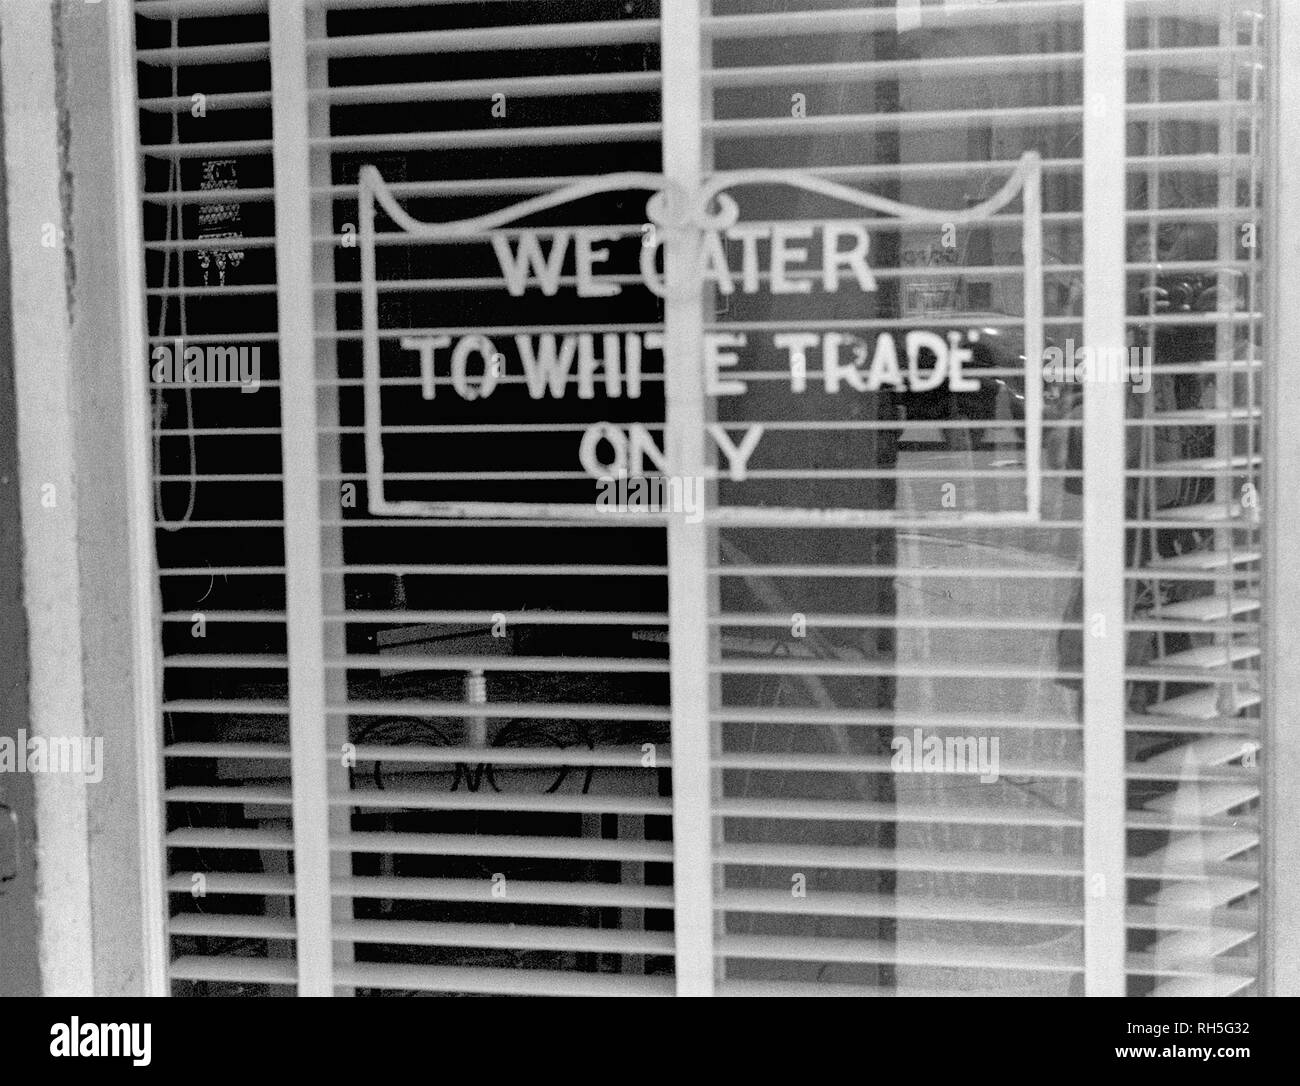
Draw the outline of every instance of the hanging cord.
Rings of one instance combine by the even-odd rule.
[[[162,492],[162,436],[165,408],[162,389],[153,390],[154,498],[155,521],[166,531],[176,531],[189,522],[194,511],[197,494],[197,447],[194,434],[194,414],[191,388],[182,380],[186,411],[185,434],[188,449],[189,487],[186,509],[177,521],[169,521],[165,515]],[[160,339],[165,336],[169,296],[166,289],[170,280],[171,248],[164,250],[162,282],[163,286],[157,335]],[[167,241],[183,240],[183,208],[168,200],[165,237]],[[184,251],[178,253],[177,269],[178,286],[182,292],[178,297],[181,344],[183,348],[187,327],[184,297]],[[174,17],[171,22],[172,74],[172,99],[178,99],[178,21]],[[180,158],[178,154],[169,165],[167,195],[181,193]],[[172,146],[179,146],[179,112],[172,108]],[[183,358],[173,360],[173,372],[183,373]],[[173,239],[173,221],[177,228],[177,237]]]

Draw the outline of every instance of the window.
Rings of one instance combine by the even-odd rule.
[[[502,993],[1245,994],[1258,990],[1262,81],[1268,23],[1249,3],[1130,1],[1121,9],[1058,0],[931,4],[743,0],[484,4],[137,0],[135,5],[162,608],[171,981],[176,992]]]

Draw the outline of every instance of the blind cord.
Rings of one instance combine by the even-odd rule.
[[[197,447],[194,435],[194,414],[191,388],[182,378],[186,415],[184,432],[188,450],[189,473],[187,506],[178,521],[168,521],[164,509],[162,491],[162,435],[165,407],[161,388],[153,393],[154,450],[154,511],[157,524],[167,531],[176,531],[190,521],[195,508],[197,493]],[[169,247],[164,253],[163,284],[157,335],[160,339],[165,336],[169,296],[166,289],[170,279],[171,251]],[[168,201],[165,236],[167,241],[183,240],[183,210],[176,210],[179,205]],[[172,98],[178,98],[178,21],[174,17],[171,22],[172,70]],[[169,165],[167,192],[170,196],[181,192],[180,159],[178,154]],[[178,297],[181,347],[188,329],[183,294]],[[172,146],[179,146],[179,114],[173,107],[172,118]],[[184,254],[182,250],[178,255],[178,287],[184,289]],[[174,360],[173,372],[183,373],[183,358]],[[177,228],[177,237],[173,239],[173,221]]]

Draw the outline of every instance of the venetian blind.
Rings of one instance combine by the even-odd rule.
[[[633,288],[646,193],[612,193],[501,227],[510,245],[527,225],[553,245],[570,223],[607,225],[613,272],[629,285],[622,296],[594,303],[577,297],[569,256],[550,297],[510,291],[488,238],[418,239],[379,210],[371,258],[356,193],[360,168],[372,167],[403,214],[432,223],[470,218],[602,173],[659,170],[659,23],[654,5],[638,4],[414,4],[385,9],[382,24],[363,5],[322,3],[309,10],[307,39],[320,451],[327,710],[333,741],[356,744],[356,770],[330,782],[336,891],[348,917],[334,922],[335,940],[352,940],[352,962],[336,961],[336,976],[368,991],[606,994],[671,994],[673,962],[667,671],[664,535],[656,524],[616,529],[595,517],[575,449],[585,428],[600,419],[662,428],[662,365],[647,348],[638,372],[629,353],[663,325],[657,299]],[[387,511],[370,487],[383,486],[383,502],[586,502],[586,515],[557,524],[542,517],[425,519]],[[583,363],[542,381],[542,361],[551,346],[563,354],[589,350],[627,380],[582,379]],[[376,379],[363,393],[363,267],[373,258]],[[425,368],[418,344],[446,343]],[[383,480],[365,478],[376,452],[383,454]],[[355,227],[364,234],[360,248],[338,244]],[[361,438],[365,425],[377,432],[373,450]]]
[[[265,3],[199,4],[155,1],[135,4],[150,359],[154,404],[155,506],[165,665],[163,715],[171,967],[174,992],[221,994],[275,991],[294,984],[293,829],[290,783],[283,520],[271,144],[271,54]],[[201,359],[244,360],[245,372],[259,377],[258,391],[249,394],[205,368],[185,377],[186,348],[198,349]]]
[[[155,389],[173,982],[178,992],[671,994],[713,988],[726,994],[1080,994],[1090,987],[1088,940],[1118,939],[1131,995],[1250,991],[1256,949],[1258,508],[1259,15],[1248,4],[1127,2],[1127,220],[1127,328],[1151,388],[1128,390],[1125,540],[1099,557],[1124,573],[1125,674],[1091,671],[1083,570],[1091,532],[1084,506],[1085,387],[1030,379],[1037,345],[1069,352],[1084,341],[1085,5],[1073,0],[848,5],[841,0],[581,3],[136,0],[151,347],[260,350],[257,394],[172,374]],[[773,290],[774,282],[665,303],[643,284],[641,254],[656,242],[644,178],[769,170],[731,193],[746,224],[799,239],[832,219],[866,222],[875,286]],[[599,514],[576,451],[593,423],[607,427],[596,459],[628,451],[633,474],[698,469],[712,524]],[[916,330],[956,336],[970,349],[971,392],[862,391],[844,365]],[[515,290],[490,239],[555,246],[597,226],[617,296],[581,297],[574,251]],[[682,328],[735,337],[742,394],[672,399]],[[1122,681],[1127,763],[1099,782],[1088,693]],[[1112,849],[1125,876],[1123,925],[1106,929],[1089,910],[1086,853]],[[412,228],[466,220],[618,173],[552,206],[451,237]],[[916,213],[867,212],[790,180],[813,177],[877,195]],[[741,479],[721,443],[762,427]],[[367,248],[362,169],[383,184]],[[1097,794],[1126,809],[1120,837],[1101,828]],[[1031,195],[1014,184],[1029,152],[1042,170]],[[680,736],[711,756],[673,764]],[[808,334],[800,362],[774,336]],[[925,760],[931,741],[963,762]],[[378,334],[367,365],[367,304]]]
[[[1128,762],[1126,778],[1128,905],[1127,991],[1134,995],[1230,995],[1255,992],[1258,984],[1260,812],[1259,751],[1261,372],[1261,152],[1264,16],[1259,4],[1229,3],[1183,10],[1130,5],[1129,42],[1128,322],[1133,343],[1149,354],[1153,384],[1149,394],[1130,398],[1126,530]]]
[[[1080,337],[1082,8],[1058,3],[922,6],[770,5],[717,0],[705,21],[711,167],[723,171],[770,164],[869,189],[911,206],[935,209],[928,220],[870,219],[876,294],[734,300],[720,318],[728,327],[838,329],[876,351],[879,338],[919,328],[960,334],[974,352],[974,393],[827,395],[828,352],[809,352],[809,392],[791,397],[779,353],[754,364],[755,392],[716,403],[720,415],[761,419],[770,428],[745,484],[722,484],[721,502],[878,509],[894,523],[852,529],[821,521],[719,531],[711,558],[720,653],[714,666],[714,759],[720,925],[717,962],[720,991],[741,994],[1081,994],[1083,988],[1081,662],[1064,647],[1077,635],[1081,550],[1080,463],[1067,455],[1079,427],[1050,393],[1044,404],[1039,519],[1000,527],[987,518],[1023,509],[1029,447],[1026,278],[1036,268],[1043,284],[1042,334],[1049,345]],[[959,212],[993,198],[1029,150],[1042,157],[1040,252],[1028,250],[1023,197],[979,222],[954,222]],[[771,219],[799,221],[835,213],[827,203],[774,187],[749,196]],[[925,753],[950,749],[970,754],[961,762]]]

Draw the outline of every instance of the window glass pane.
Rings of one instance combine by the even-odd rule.
[[[808,291],[713,292],[713,326],[749,337],[727,375],[748,385],[711,403],[718,422],[765,424],[743,482],[719,482],[721,506],[875,509],[909,524],[890,527],[721,528],[714,554],[721,637],[714,723],[723,986],[739,990],[828,983],[881,991],[1080,994],[1084,989],[1082,652],[1089,629],[1082,602],[1083,362],[1128,385],[1125,551],[1127,598],[1127,970],[1131,995],[1245,991],[1254,987],[1258,582],[1258,142],[1261,20],[1242,5],[1132,3],[1128,25],[1128,354],[1091,355],[1082,335],[1082,8],[1065,5],[781,5],[714,0],[705,57],[711,118],[706,165],[716,171],[776,167],[846,182],[912,206],[958,209],[989,198],[1029,150],[1043,158],[1041,254],[1023,249],[1020,199],[978,226],[869,221],[872,291],[821,280],[822,225],[846,210],[786,182],[738,191],[742,220],[809,226]],[[973,390],[875,387],[879,342],[919,330],[956,335],[972,354]],[[1030,527],[961,523],[1024,507],[1029,363],[1044,365],[1041,520]],[[1042,260],[1044,359],[1025,359],[1025,274]],[[811,332],[802,364],[773,335]]]
[[[1081,12],[1025,3],[947,10],[904,6],[799,4],[783,7],[719,0],[713,5],[711,166],[721,171],[773,165],[834,179],[919,208],[962,210],[994,197],[1029,150],[1043,158],[1042,253],[1023,252],[1023,199],[977,223],[902,223],[887,216],[867,219],[875,291],[815,281],[809,294],[738,294],[718,303],[718,322],[751,335],[744,368],[764,372],[744,395],[716,399],[717,418],[760,420],[770,427],[750,462],[754,482],[719,484],[722,504],[878,509],[903,523],[891,527],[723,529],[717,539],[722,628],[717,788],[722,811],[725,984],[823,984],[902,992],[1081,993],[1083,936],[1080,687],[1080,426],[1077,389],[1048,386],[1041,439],[1026,428],[1025,270],[1041,269],[1048,345],[1078,338],[1081,309]],[[871,381],[878,353],[896,347],[905,371],[907,336],[928,331],[970,353],[962,377],[929,390],[907,372],[898,386]],[[815,224],[860,213],[787,184],[739,192],[745,218]],[[989,516],[1025,510],[1027,440],[1041,440],[1041,519],[1032,525],[990,526]],[[792,392],[788,358],[771,346],[774,330],[814,330],[820,341],[808,351],[806,392]],[[837,332],[851,338],[836,360],[822,336]]]
[[[1149,389],[1129,396],[1125,560],[1128,573],[1129,854],[1128,991],[1134,995],[1253,993],[1257,981],[1260,781],[1257,754],[1259,740],[1260,516],[1261,156],[1264,22],[1256,4],[1228,3],[1178,8],[1129,4],[1128,243],[1127,299],[1131,342],[1146,362]]]

